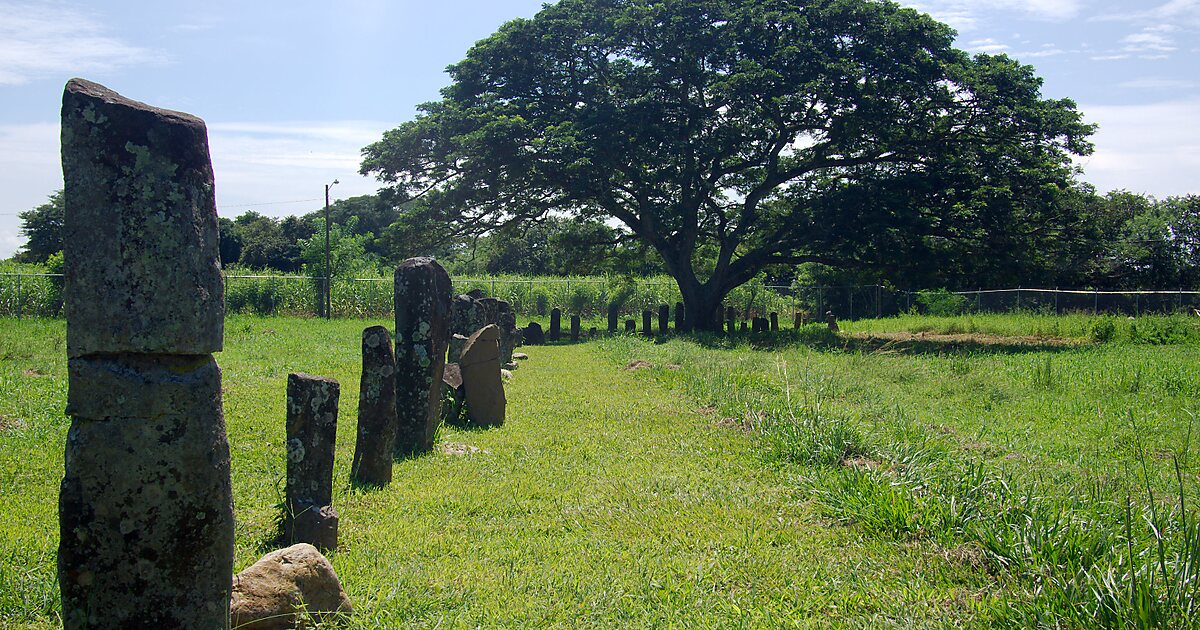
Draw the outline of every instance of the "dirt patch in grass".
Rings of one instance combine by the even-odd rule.
[[[25,423],[21,420],[16,418],[12,418],[4,415],[0,415],[0,432],[20,429],[24,427]]]
[[[885,468],[883,463],[862,455],[842,459],[840,463],[843,467],[856,469],[877,471]]]
[[[465,456],[477,454],[489,454],[489,451],[474,446],[457,443],[445,443],[440,446],[441,453],[453,456]]]
[[[26,377],[38,378],[45,377],[49,376],[49,375],[36,368],[32,368],[23,370],[22,374]]]
[[[624,369],[629,370],[649,369],[655,367],[652,363],[642,360],[635,360],[626,365]]]

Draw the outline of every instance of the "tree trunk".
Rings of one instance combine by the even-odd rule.
[[[685,307],[685,314],[689,326],[692,331],[721,332],[719,319],[717,313],[726,294],[706,285],[695,284],[689,287],[679,282],[682,299]]]

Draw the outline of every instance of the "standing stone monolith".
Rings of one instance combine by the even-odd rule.
[[[395,455],[406,456],[427,452],[432,448],[436,431],[441,421],[443,374],[449,337],[451,280],[445,270],[433,258],[419,257],[405,260],[394,273],[397,435],[395,445]]]
[[[839,326],[836,317],[831,310],[826,312],[826,321],[828,329],[832,332],[837,333],[839,332]]]
[[[287,380],[286,463],[285,505],[283,519],[283,537],[286,544],[309,543],[324,551],[337,548],[338,515],[332,506],[332,478],[335,449],[338,406],[340,391],[339,383],[334,379],[300,373],[290,373]]]
[[[779,317],[777,312],[770,312],[770,332],[779,332]]]
[[[472,425],[479,426],[498,426],[504,423],[506,401],[500,373],[499,350],[499,328],[493,324],[489,324],[472,335],[464,345],[463,352],[459,363],[468,416]]]
[[[548,337],[551,342],[556,342],[560,340],[561,334],[561,309],[554,307],[550,313],[550,323]]]
[[[749,331],[748,330],[748,323],[745,319],[740,322],[740,332],[744,333]]]
[[[485,325],[483,306],[470,296],[463,294],[454,297],[451,303],[449,351],[447,362],[456,363],[461,352],[462,344],[474,332]],[[454,335],[460,335],[462,339],[457,339]]]
[[[658,312],[658,316],[659,334],[666,336],[669,332],[670,308],[665,304],[660,306]]]
[[[636,333],[636,321],[632,319],[626,319],[625,322],[625,333],[630,334]]]
[[[356,446],[350,476],[352,482],[363,485],[385,485],[391,482],[394,445],[396,434],[395,362],[391,336],[384,326],[371,326],[362,332],[362,370],[360,378]]]
[[[579,341],[581,329],[581,320],[579,314],[574,314],[571,316],[570,327],[570,339],[573,343]]]
[[[222,351],[224,309],[213,179],[205,124],[200,118],[131,101],[98,84],[72,78],[63,94],[61,141],[65,209],[63,223],[68,370],[67,413],[71,418],[59,499],[60,534],[57,567],[64,628],[192,627],[223,628],[228,622],[234,543],[234,530],[229,451],[222,410],[221,373],[211,353]]]
[[[644,309],[642,313],[642,334],[648,337],[653,336],[652,323],[653,315],[652,311],[648,309]]]
[[[793,317],[793,328],[796,329],[801,328],[804,324],[804,317],[802,313],[796,310]]]
[[[736,310],[731,306],[726,308],[725,317],[728,328],[728,333],[732,334],[735,332],[736,320]]]
[[[683,302],[677,302],[675,305],[674,316],[675,322],[675,326],[677,333],[683,333],[687,331],[688,327],[685,315],[685,308]]]
[[[607,312],[608,334],[615,334],[618,329],[619,308],[615,304],[610,304]]]
[[[500,309],[496,323],[500,330],[499,346],[500,350],[501,365],[511,363],[514,348],[522,343],[522,334],[516,324],[516,316],[508,302],[501,300],[497,302]]]

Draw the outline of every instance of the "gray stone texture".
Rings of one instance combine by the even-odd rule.
[[[204,123],[193,116],[136,103],[94,83],[73,78],[64,91],[61,132],[65,206],[64,251],[66,266],[68,385],[67,413],[71,416],[59,501],[58,575],[64,628],[225,627],[228,622],[234,535],[229,449],[223,419],[220,371],[210,353],[222,349],[223,305],[212,176]]]
[[[219,258],[217,216],[205,122],[188,114],[155,108],[123,97],[95,83],[72,78],[63,95],[61,141],[65,207],[64,220],[65,295],[68,357],[105,353],[205,354],[220,351],[223,343],[223,289]]]
[[[619,308],[615,305],[609,305],[607,313],[608,332],[611,334],[615,334],[618,329]]]
[[[522,335],[516,324],[516,317],[507,302],[500,301],[502,309],[497,322],[500,330],[500,337],[499,344],[502,363],[511,363],[515,347],[522,343]]]
[[[442,380],[449,338],[451,282],[445,270],[433,258],[421,257],[406,260],[395,270],[396,366],[396,400],[398,428],[395,450],[396,455],[405,456],[428,452],[432,448],[436,431],[441,421]]]
[[[659,334],[666,336],[669,332],[670,308],[665,304],[660,306],[658,312],[658,316]]]
[[[674,314],[675,326],[677,333],[682,333],[687,331],[687,324],[685,314],[685,308],[683,303],[677,302],[674,309]]]
[[[770,316],[770,332],[779,332],[779,316],[777,312],[771,312],[769,318]]]
[[[653,314],[648,308],[642,311],[642,334],[645,336],[653,336],[652,324]]]
[[[58,562],[64,628],[180,627],[224,627],[233,562],[233,516],[229,451],[222,414],[220,370],[211,356],[121,355],[69,359],[69,414],[73,417],[65,448],[65,470],[59,501],[60,539]]]
[[[570,340],[573,342],[578,342],[580,338],[581,326],[581,320],[579,314],[574,314],[571,316],[570,327]]]
[[[340,391],[339,383],[334,379],[300,373],[288,374],[287,388],[285,509],[284,514],[284,540],[289,543],[306,542],[323,549],[336,549],[337,514],[331,507],[338,406]]]
[[[486,325],[484,307],[469,295],[463,294],[454,297],[451,303],[449,352],[447,361],[451,363],[457,362],[464,342],[471,334]]]
[[[493,324],[489,324],[471,336],[465,345],[460,362],[462,385],[465,392],[466,408],[471,424],[478,426],[498,426],[504,423],[506,401],[500,374],[499,349],[499,328]]]
[[[351,471],[351,482],[367,485],[385,485],[391,482],[394,445],[396,435],[395,360],[391,336],[384,326],[372,326],[362,332],[362,370],[360,378],[356,446]]]

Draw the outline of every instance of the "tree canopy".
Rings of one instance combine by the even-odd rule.
[[[28,238],[26,243],[14,258],[20,262],[43,263],[51,256],[63,250],[63,235],[64,207],[62,189],[51,194],[47,202],[29,210],[18,213],[21,223],[20,234]]]
[[[952,47],[953,30],[914,10],[877,0],[562,0],[529,19],[513,20],[469,50],[464,60],[448,68],[452,83],[416,117],[365,148],[361,172],[378,176],[399,201],[422,197],[461,230],[487,230],[556,213],[615,221],[659,253],[669,274],[677,280],[693,321],[703,329],[727,292],[773,264],[887,262],[889,247],[902,256],[937,250],[942,242],[976,242],[975,255],[987,256],[1066,228],[1055,201],[1071,184],[1070,154],[1087,154],[1091,130],[1069,100],[1043,100],[1034,71],[1003,56],[969,55]]]

